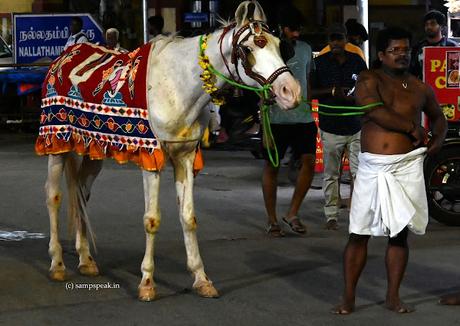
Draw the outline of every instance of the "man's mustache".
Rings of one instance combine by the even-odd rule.
[[[405,58],[401,58],[403,59],[396,59],[395,61],[396,63],[407,64],[409,63],[409,60]]]

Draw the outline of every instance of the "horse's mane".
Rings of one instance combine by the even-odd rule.
[[[218,29],[224,29],[234,24],[235,23],[235,19],[230,19],[232,18],[225,19],[218,15],[217,14],[216,21],[217,21],[219,25]]]
[[[154,48],[156,53],[159,53],[163,51],[163,50],[168,44],[183,38],[182,38],[177,32],[170,35],[164,35],[160,34],[151,39],[149,42],[155,44]]]

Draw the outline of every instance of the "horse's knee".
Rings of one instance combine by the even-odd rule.
[[[53,193],[49,191],[47,191],[47,199],[46,201],[47,205],[56,206],[54,207],[59,207],[61,203],[62,199],[62,195],[59,193]]]
[[[144,223],[145,231],[150,234],[154,234],[158,231],[160,224],[160,217],[146,216],[144,218]]]
[[[184,229],[188,231],[193,231],[197,229],[197,221],[195,216],[189,216],[191,217],[184,218],[183,221]]]

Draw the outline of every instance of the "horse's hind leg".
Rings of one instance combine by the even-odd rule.
[[[52,280],[59,281],[64,281],[66,278],[66,268],[63,261],[62,252],[62,247],[59,241],[59,210],[62,198],[61,181],[64,169],[67,154],[62,154],[58,155],[48,155],[48,173],[45,186],[46,200],[50,221],[50,232],[49,253],[51,260],[51,264],[49,272],[49,276]]]
[[[145,254],[141,265],[142,279],[138,289],[138,298],[142,301],[152,301],[155,297],[155,286],[153,278],[154,266],[154,243],[155,235],[159,227],[161,218],[159,207],[159,194],[160,176],[159,172],[153,172],[143,171],[144,194],[145,200],[144,226],[146,237],[146,245]]]
[[[87,226],[84,219],[80,219],[81,223],[78,224],[76,235],[76,250],[79,255],[79,263],[78,267],[79,271],[82,275],[95,276],[99,275],[98,267],[91,254],[87,236]],[[103,162],[102,160],[91,160],[87,155],[83,159],[81,166],[78,172],[78,183],[81,196],[81,201],[80,205],[84,206],[84,210],[89,199],[91,190],[93,183],[100,172],[102,168]],[[85,214],[81,208],[79,214]]]
[[[195,156],[195,151],[184,153],[178,151],[176,156],[172,155],[171,157],[173,161],[175,174],[175,181],[179,207],[181,224],[182,225],[187,256],[187,266],[194,277],[193,289],[202,297],[219,297],[218,293],[205,273],[203,263],[200,255],[196,233],[197,223],[194,210],[193,193],[193,184],[194,180],[193,169],[193,164]]]

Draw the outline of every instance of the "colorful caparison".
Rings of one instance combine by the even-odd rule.
[[[93,44],[84,43],[68,48],[51,66],[42,87],[42,108],[39,134],[35,148],[38,155],[57,154],[72,151],[82,155],[88,155],[93,159],[113,158],[120,163],[133,161],[145,170],[153,171],[162,169],[164,160],[159,141],[155,137],[147,119],[146,80],[148,56],[151,51],[152,43],[144,45],[130,53],[121,54]]]

